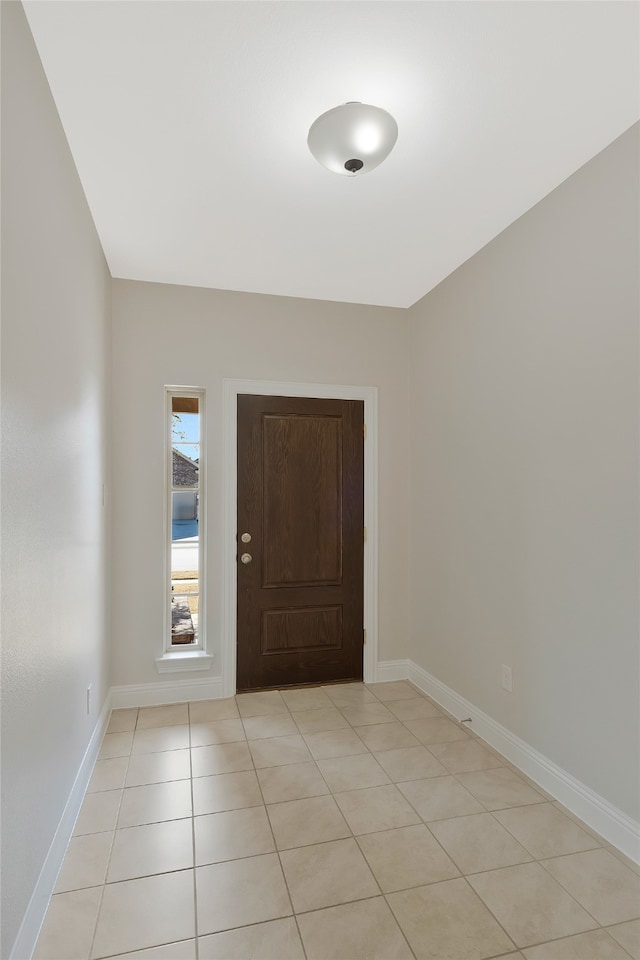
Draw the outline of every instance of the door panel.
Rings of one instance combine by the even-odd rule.
[[[268,415],[263,418],[263,556],[264,560],[263,587],[273,587],[320,583],[340,583],[342,554],[341,490],[342,486],[342,423],[340,417],[287,415]]]
[[[363,634],[363,402],[353,401],[253,396],[238,396],[238,690],[362,678]],[[242,542],[241,534],[250,534],[250,542]],[[252,557],[249,563],[242,563],[242,554]]]
[[[340,649],[342,637],[342,608],[339,606],[310,608],[306,607],[284,610],[265,610],[262,615],[262,653],[267,654],[284,652],[289,653],[302,652],[314,649]]]

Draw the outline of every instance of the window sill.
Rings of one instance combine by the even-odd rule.
[[[211,668],[213,660],[213,656],[208,654],[201,650],[196,651],[174,651],[165,653],[162,657],[156,658],[156,666],[159,673],[166,673],[200,671],[207,670]]]

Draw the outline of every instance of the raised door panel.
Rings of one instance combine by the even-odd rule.
[[[262,429],[263,451],[263,542],[262,585],[266,588],[322,584],[340,584],[342,574],[342,418],[330,416],[270,415],[263,416]]]
[[[304,607],[282,610],[278,609],[264,610],[262,614],[262,626],[261,635],[263,655],[303,652],[314,650],[340,649],[342,642],[342,605],[325,607]]]

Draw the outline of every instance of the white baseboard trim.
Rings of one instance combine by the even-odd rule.
[[[640,824],[564,770],[492,718],[412,661],[408,661],[407,679],[459,720],[471,716],[473,732],[495,749],[601,836],[635,862],[640,864]]]
[[[115,686],[111,688],[111,703],[112,709],[180,703],[190,701],[223,698],[223,677],[207,677],[209,678],[177,679],[171,681]]]
[[[9,960],[22,960],[32,957],[46,913],[74,828],[108,723],[111,711],[110,692],[108,692],[102,709],[95,726],[43,865],[10,955]]]
[[[377,682],[386,682],[407,679],[409,668],[411,661],[405,659],[401,660],[379,661],[377,665]]]

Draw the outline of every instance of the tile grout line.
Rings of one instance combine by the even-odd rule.
[[[151,874],[146,874],[140,877],[133,877],[119,881],[113,881],[114,885],[118,883],[130,882],[133,880],[143,880],[151,877],[162,876],[184,872],[186,871],[181,868],[176,870],[162,871]],[[118,829],[117,825],[125,789],[134,789],[138,786],[146,786],[155,785],[156,782],[149,784],[144,784],[136,785],[132,788],[127,788],[126,782],[130,761],[134,754],[130,752],[127,761],[127,769],[125,772],[124,784],[122,790],[122,794],[118,814],[118,818],[114,832],[114,843],[115,841],[115,833]],[[97,924],[102,906],[102,901],[106,887],[109,884],[105,881],[103,888],[103,893],[94,930],[94,936],[92,942],[92,950],[95,943],[95,934],[97,930]],[[160,730],[173,725],[162,725],[158,727],[150,727],[138,728],[141,730]],[[153,821],[158,822],[167,823],[187,819],[185,816],[163,821]],[[141,708],[138,708],[138,712],[136,718],[136,723],[134,727],[134,737],[138,729],[137,725]],[[148,948],[146,947],[140,949],[152,949],[156,947],[161,947],[169,945],[165,943],[163,944],[155,944]],[[138,824],[128,828],[119,828],[122,829],[134,829],[138,826],[147,826],[152,824]],[[110,954],[98,960],[108,960],[108,956],[117,956],[120,954]],[[170,751],[155,751],[151,756],[159,753],[172,752]],[[159,783],[178,782],[176,781],[156,781]],[[191,819],[193,824],[193,799],[192,802],[192,814]],[[110,861],[111,855],[113,848],[112,843],[109,860]],[[187,712],[189,716],[189,707],[187,702]],[[194,886],[195,884],[195,870],[193,870],[194,876]],[[195,940],[197,952],[197,936]],[[133,739],[132,741],[131,751],[133,750]],[[171,941],[170,943],[179,942],[183,941]],[[140,754],[137,756],[142,756],[145,754]],[[175,749],[184,749],[182,748],[172,748]],[[192,837],[193,835],[193,826],[192,827]],[[189,733],[189,741],[190,739],[190,731]]]
[[[305,911],[300,911],[301,915],[305,913],[314,913],[331,909],[335,907],[346,906],[355,903],[359,903],[371,899],[377,899],[381,896],[389,909],[398,929],[410,952],[415,959],[415,954],[407,939],[390,906],[377,878],[366,857],[351,826],[345,817],[335,798],[334,792],[327,782],[314,756],[313,761],[323,781],[329,790],[329,796],[333,799],[334,803],[351,835],[351,839],[355,841],[356,847],[375,883],[378,889],[378,894],[373,896],[351,901],[343,901],[337,904],[333,904],[313,910]],[[367,745],[363,743],[368,752],[367,754],[359,754],[355,756],[373,755],[372,751],[369,750]],[[346,716],[345,719],[349,725],[348,729],[352,730],[355,733],[351,724]],[[299,930],[299,924],[297,918],[297,914],[294,912],[295,919]],[[325,843],[336,842],[334,841],[320,841]],[[303,847],[297,847],[289,849],[303,849]],[[303,941],[303,949],[305,949],[305,958],[306,956],[306,949]],[[342,759],[340,758],[323,758],[326,759]],[[293,900],[290,894],[290,898],[293,906]],[[320,844],[310,844],[309,846]],[[287,882],[285,874],[285,883]]]
[[[353,831],[350,825],[344,816],[344,814],[342,814],[348,827],[351,831],[352,835],[356,842],[359,851],[365,862],[366,862],[370,872],[373,877],[376,884],[383,898],[388,910],[389,910],[403,939],[407,946],[407,947],[414,958],[417,957],[411,945],[408,940],[404,930],[402,928],[388,900],[387,896],[382,889],[378,880],[367,858],[358,841],[358,838]],[[355,730],[348,717],[344,715],[344,714],[337,705],[335,705],[346,721],[349,725],[348,729],[352,731],[359,738],[363,744],[368,753],[364,754],[358,754],[357,756],[369,755],[373,757],[376,762],[378,762],[374,754],[373,750],[370,749],[364,740],[362,740],[356,730]],[[327,786],[330,790],[330,794],[334,799],[334,801],[338,807],[340,809],[335,800],[335,794],[327,782]],[[422,824],[422,819],[416,810],[414,811],[419,818]],[[397,785],[391,781],[389,777],[390,784],[396,786],[397,790]],[[349,901],[349,903],[362,902],[360,901]],[[338,758],[323,758],[326,759],[340,759]],[[379,764],[384,773],[386,773],[380,764]],[[340,792],[351,792],[349,791],[337,791]],[[381,831],[373,831],[373,833],[379,832]],[[321,776],[323,772],[320,770]],[[401,794],[401,790],[397,792]],[[364,836],[368,834],[360,834]],[[361,789],[359,788],[353,788],[356,789]],[[328,908],[322,908],[325,909],[330,909]],[[342,813],[342,810],[339,811]],[[408,805],[412,806],[411,804]]]
[[[469,882],[468,878],[472,876],[479,876],[483,874],[493,873],[498,870],[507,869],[516,866],[523,866],[532,863],[538,863],[543,866],[540,861],[534,858],[534,859],[517,864],[513,864],[486,870],[481,870],[464,874],[461,870],[461,878],[465,880],[472,891],[481,901],[485,907],[501,928],[513,943],[516,943],[509,934],[491,908],[486,902],[479,892],[475,890]],[[566,888],[562,887],[562,888],[587,914],[596,924],[598,929],[602,927],[595,918],[577,901],[575,897],[572,896]],[[516,949],[519,950],[548,943],[553,941],[545,940],[535,944],[527,944],[526,947],[520,947],[516,945]],[[460,869],[457,863],[449,853],[445,849],[445,852],[453,861],[459,869]],[[552,879],[556,879],[547,871],[546,871]],[[427,822],[425,825],[429,829]],[[587,933],[592,931],[583,931]],[[555,938],[558,939],[566,939],[564,938]],[[434,839],[438,839],[435,835]]]
[[[293,917],[305,960],[307,960],[307,953],[306,949],[296,914],[291,893],[276,840],[264,795],[264,794],[253,755],[249,749],[253,765],[253,770],[262,800],[267,820],[271,834],[281,873],[291,908]]]
[[[191,810],[192,857],[193,869],[193,900],[194,922],[195,950],[195,958],[198,960],[199,956],[199,936],[197,882],[196,865],[197,861],[196,856],[195,817],[195,804],[193,784],[193,768],[191,718],[191,708],[188,704],[189,738],[189,759]]]
[[[549,877],[556,882],[567,895],[590,917],[599,928],[603,928],[603,926],[583,904],[578,900],[576,896],[569,891],[562,882],[555,877],[553,875],[545,866],[544,862],[540,860],[536,861]],[[561,855],[564,856],[574,856],[571,854]],[[584,851],[588,853],[593,851]],[[556,858],[545,858],[548,859],[554,859]],[[560,859],[563,857],[557,858]]]
[[[496,921],[504,931],[507,936],[514,942],[493,912],[483,899],[474,889],[468,882],[467,877],[470,876],[478,875],[482,873],[489,873],[493,871],[489,870],[483,870],[472,873],[465,874],[460,868],[459,864],[455,860],[451,854],[447,852],[445,848],[440,844],[445,853],[454,863],[460,872],[462,877],[467,881],[468,885],[473,892],[480,898],[485,906],[489,911]],[[596,923],[598,929],[602,929],[602,926],[597,920],[570,892],[563,884],[556,880],[564,891],[569,895],[580,908],[584,910],[587,915]],[[527,849],[523,844],[520,844],[523,848],[533,859],[529,861],[525,861],[524,863],[539,863],[546,871],[550,878],[555,880],[556,878],[552,875],[550,871],[544,868],[544,864],[529,851]],[[488,814],[493,816],[496,811],[489,810],[485,805],[485,804],[472,794],[477,801],[483,806]],[[484,772],[482,771],[459,771],[458,774],[452,773],[450,774],[457,780],[455,781],[459,783],[458,776],[463,773],[468,772]],[[432,832],[429,828],[428,822],[423,821],[429,832],[439,844],[438,838]],[[507,867],[499,867],[494,869],[505,869],[511,866],[516,866],[524,864],[514,864],[510,865],[507,865]],[[499,759],[505,759],[501,755],[494,751],[495,756]],[[571,856],[575,854],[562,854],[557,860],[565,856]],[[520,806],[539,805],[535,802],[531,804],[519,805]],[[547,801],[541,794],[541,802],[551,802]],[[497,818],[498,817],[493,817],[500,826],[503,826]],[[511,769],[504,764],[501,765],[506,769]],[[600,847],[592,848],[593,849],[603,849],[601,844]],[[406,798],[412,807],[413,805],[408,798]],[[503,808],[504,809],[516,809],[511,807]],[[500,767],[495,768],[486,768],[489,769],[500,769]],[[511,771],[517,776],[518,776],[515,771]],[[457,818],[444,818],[447,819],[459,819]],[[423,744],[424,746],[428,748],[427,744]],[[519,843],[516,837],[513,838]],[[555,858],[544,858],[547,859],[557,859]],[[420,816],[420,815],[416,809],[416,813]],[[462,742],[460,741],[450,741],[453,742]],[[546,943],[551,941],[542,941]],[[466,789],[463,784],[460,784],[462,786]],[[521,782],[526,783],[524,780]],[[589,851],[582,851],[585,852],[591,852]],[[430,779],[429,777],[424,779]],[[517,949],[521,949],[518,946]],[[507,832],[511,833],[510,831]]]
[[[574,855],[581,852],[591,852],[592,850],[603,849],[595,840],[596,846],[587,848],[580,850],[558,855],[554,857],[546,857],[540,858],[535,855],[532,850],[528,848],[524,842],[518,838],[508,826],[500,821],[496,814],[506,811],[511,810],[525,809],[533,806],[542,808],[543,804],[535,802],[530,804],[523,804],[512,807],[501,808],[494,810],[487,810],[497,823],[512,836],[514,840],[520,844],[526,852],[530,854],[534,862],[539,862],[543,859],[557,859],[561,857]],[[549,804],[550,800],[543,803]]]
[[[415,959],[417,956],[411,944],[410,944],[407,936],[398,919],[388,898],[388,894],[383,892],[383,896],[388,909],[391,913],[404,940],[409,950]],[[403,792],[399,790],[395,781],[391,781],[396,788],[400,794],[405,800],[418,817],[420,821],[420,825],[425,826],[428,831],[429,835],[431,835],[431,831],[429,831],[427,827],[422,818],[411,802],[401,793]],[[365,858],[366,861],[366,854],[365,854],[360,847],[360,843],[358,845],[361,850],[361,852]],[[434,838],[440,847],[441,846],[437,840],[437,838]],[[371,752],[376,760],[375,755],[372,750]],[[375,881],[379,883],[376,876]],[[404,725],[403,721],[398,721],[400,722]],[[454,864],[458,870],[457,864]],[[366,834],[362,834],[362,836],[366,836]],[[404,727],[408,730],[410,728]],[[415,888],[407,888],[410,889],[416,889]],[[398,829],[396,828],[390,828],[393,829]],[[408,731],[411,733],[413,731]],[[383,752],[382,750],[378,752]],[[380,832],[379,830],[375,832]],[[396,890],[392,892],[397,892]],[[356,840],[357,843],[357,837]],[[395,718],[398,719],[400,718]],[[446,850],[445,853],[446,855]],[[372,872],[373,874],[373,869]]]
[[[107,878],[117,829],[123,800],[126,787],[126,782],[131,756],[131,751],[130,751],[125,769],[116,819],[114,828],[112,841],[105,871],[105,879],[102,886],[96,918],[88,954],[88,960],[92,957],[95,945],[95,940],[103,904],[107,883]],[[140,710],[138,707],[136,714],[135,721],[133,728],[133,735],[135,736]],[[132,735],[131,750],[133,747],[133,737]]]
[[[606,927],[597,927],[574,934],[570,934],[548,940],[540,941],[517,948],[519,951],[533,949],[541,946],[545,946],[556,943],[560,943],[565,940],[573,937],[587,935],[600,932],[601,930],[606,932]],[[633,959],[633,957],[611,936],[611,940]]]
[[[634,918],[634,920],[628,921],[622,921],[618,923],[610,924],[607,926],[601,926],[601,929],[605,930],[616,944],[622,948],[629,956],[633,960],[637,960],[637,954],[635,958],[620,942],[616,940],[610,932],[609,934],[609,928],[622,924],[630,922],[637,922],[637,918]]]
[[[349,830],[351,837],[356,843],[356,847],[374,881],[378,889],[378,893],[372,897],[361,898],[351,901],[342,901],[337,904],[333,904],[313,910],[305,911],[300,911],[300,914],[317,912],[330,909],[334,907],[344,906],[370,899],[378,899],[379,895],[383,897],[388,908],[390,909],[385,896],[381,888],[378,880],[371,868],[350,825],[336,802],[334,793],[330,786],[327,782],[318,765],[318,762],[314,756],[313,759],[314,764],[327,788],[336,808],[339,812],[347,829]],[[283,875],[291,903],[294,910],[294,916],[300,935],[300,937],[306,957],[306,950],[300,929],[297,917],[298,915],[293,905],[293,900],[282,864],[282,860],[280,855],[280,851],[276,843],[276,850],[277,850]],[[336,842],[335,840],[318,841],[313,844],[306,844],[301,846],[288,848],[286,849],[303,849],[308,846],[316,846]],[[407,941],[403,931],[394,916],[394,919],[401,934],[414,958],[416,956]],[[358,754],[357,756],[369,755],[372,752],[364,745],[367,750],[367,754]],[[352,730],[355,733],[349,721],[345,716],[345,719],[349,725],[348,729]],[[268,806],[265,801],[265,808],[267,808],[267,817],[268,815]],[[275,842],[275,836],[272,828],[272,834]],[[324,758],[327,759],[337,759],[335,758]],[[289,801],[279,801],[282,802],[291,802]],[[261,784],[260,787],[262,793]]]
[[[520,951],[521,949],[516,943],[515,939],[510,935],[502,923],[484,900],[469,882],[468,877],[463,875],[462,879],[464,880],[467,886],[472,893],[482,904],[504,933],[507,938],[515,947],[516,951]]]
[[[430,830],[428,825],[408,798],[404,797],[407,801],[428,831],[430,835],[440,847],[448,858],[452,861],[458,870],[460,874],[460,878],[454,878],[457,879],[463,879],[470,890],[483,904],[505,935],[511,944],[512,943],[515,947],[517,952],[520,949],[513,939],[493,912],[485,902],[473,888],[469,882],[466,876],[460,868],[459,864],[455,860],[442,845],[435,834]],[[417,889],[421,886],[427,886],[422,884],[412,888],[406,888],[409,889]],[[393,911],[391,904],[388,904],[391,910]],[[424,745],[428,750],[428,746],[426,744],[422,744]],[[503,953],[502,956],[508,955],[509,954]],[[489,871],[478,871],[481,872],[491,872]],[[507,953],[514,952],[510,950]],[[487,809],[486,812],[491,813]],[[450,774],[454,777],[456,775]],[[449,818],[452,819],[458,819],[456,818]],[[481,804],[484,808],[484,804]],[[431,779],[429,778],[423,778],[426,779]],[[394,915],[395,918],[395,912]]]

